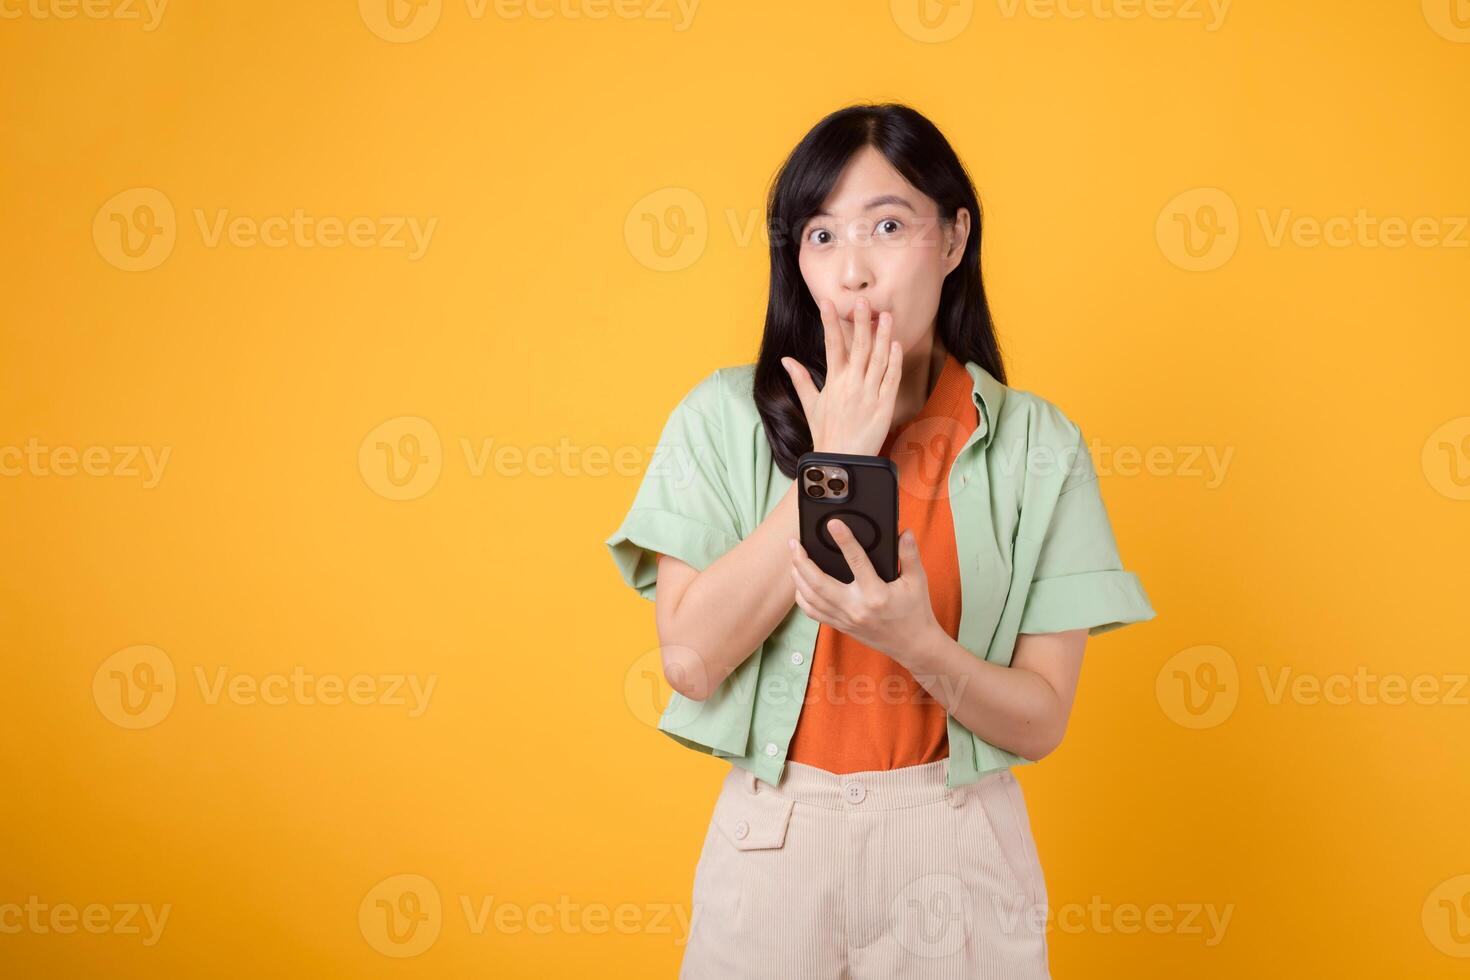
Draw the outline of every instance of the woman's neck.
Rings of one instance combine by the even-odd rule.
[[[892,429],[896,429],[912,420],[923,409],[943,370],[947,354],[946,349],[936,333],[931,332],[929,344],[918,346],[905,354],[900,382],[900,389],[896,397]]]

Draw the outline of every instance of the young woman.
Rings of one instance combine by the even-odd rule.
[[[607,543],[625,581],[654,602],[664,672],[674,691],[658,727],[680,743],[730,762],[694,872],[693,917],[681,973],[684,978],[1048,977],[1045,884],[1023,795],[1010,770],[1046,757],[1064,737],[1087,637],[1155,616],[1137,576],[1123,569],[1081,429],[1041,396],[1008,387],[980,275],[980,202],[962,164],[937,127],[910,107],[885,104],[847,107],[821,120],[794,149],[774,182],[768,204],[771,256],[769,305],[758,360],[710,372],[675,406],[629,514]],[[885,583],[840,520],[827,525],[856,576],[846,584],[821,572],[798,542],[796,460],[809,449],[890,457],[900,470],[900,577]]]

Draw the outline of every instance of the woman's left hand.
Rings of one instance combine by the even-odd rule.
[[[833,518],[825,525],[855,574],[852,583],[844,583],[825,573],[807,554],[799,541],[791,538],[792,574],[796,587],[796,603],[812,618],[842,632],[904,664],[909,650],[938,627],[916,538],[911,530],[905,530],[899,541],[900,577],[886,583],[878,574],[862,547],[841,519]]]

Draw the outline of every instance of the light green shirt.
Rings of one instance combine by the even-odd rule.
[[[1008,667],[1019,633],[1051,633],[1086,627],[1093,636],[1156,615],[1136,575],[1123,569],[1089,451],[1078,426],[1051,403],[1031,393],[1007,387],[974,362],[966,362],[979,415],[977,426],[950,466],[948,486],[961,578],[962,609],[956,642],[981,657]],[[656,553],[671,555],[702,571],[748,535],[774,509],[793,482],[776,467],[752,394],[753,363],[717,369],[695,385],[674,408],[625,520],[605,542],[625,582],[645,598],[655,598]],[[774,785],[779,783],[807,687],[819,625],[795,604],[766,640],[701,702],[673,693],[657,727],[684,745],[729,760]],[[975,782],[990,771],[1032,762],[975,736],[952,716],[948,716],[949,786]]]

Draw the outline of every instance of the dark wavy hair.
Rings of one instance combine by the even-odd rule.
[[[799,270],[800,232],[831,192],[848,160],[863,147],[871,144],[917,189],[937,202],[941,222],[951,224],[962,206],[971,214],[971,226],[961,262],[943,281],[935,328],[945,347],[962,363],[973,360],[1003,384],[1007,381],[982,281],[980,257],[982,221],[979,200],[970,177],[950,144],[931,121],[905,104],[857,104],[833,112],[813,127],[790,153],[772,183],[767,200],[767,225],[770,243],[770,286],[765,325],[753,379],[753,396],[779,470],[794,480],[799,455],[812,449],[812,437],[799,399],[780,358],[789,355],[806,367],[819,390],[826,381],[825,347],[820,312]]]

